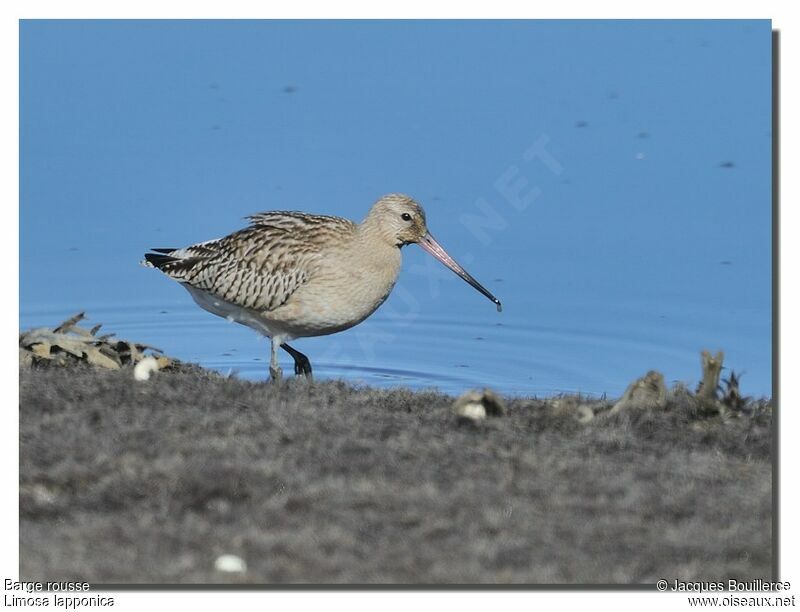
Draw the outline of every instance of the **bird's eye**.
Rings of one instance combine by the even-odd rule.
[[[403,213],[401,216],[401,218],[405,221],[411,221],[412,218],[410,214],[408,213]]]

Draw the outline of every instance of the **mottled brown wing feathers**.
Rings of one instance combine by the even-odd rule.
[[[355,225],[346,219],[289,212],[267,212],[247,217],[251,222],[250,226],[218,240],[201,243],[152,257],[147,260],[172,278],[208,292],[237,305],[258,310],[273,310],[285,303],[297,289],[309,280],[317,269],[325,247],[331,241],[347,240]]]

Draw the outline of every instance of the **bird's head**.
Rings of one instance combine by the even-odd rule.
[[[425,213],[420,204],[407,195],[394,193],[381,197],[372,207],[362,226],[373,232],[384,242],[399,248],[407,244],[415,243],[437,259],[497,305],[498,310],[502,309],[500,301],[479,283],[450,256],[433,237],[427,229]]]
[[[401,247],[407,244],[419,242],[427,233],[425,212],[419,204],[412,198],[403,194],[389,194],[380,198],[372,207],[365,222],[375,228],[382,239],[397,247]]]

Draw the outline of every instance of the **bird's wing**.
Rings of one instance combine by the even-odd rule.
[[[351,221],[335,217],[327,217],[288,212],[268,212],[248,217],[252,225],[225,237],[170,251],[163,249],[145,255],[147,262],[174,279],[210,293],[228,302],[256,310],[273,310],[284,304],[296,290],[310,280],[318,266],[326,244],[333,240],[346,240],[356,227]]]

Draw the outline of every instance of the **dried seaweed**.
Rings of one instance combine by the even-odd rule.
[[[81,311],[53,328],[40,327],[22,332],[19,337],[20,366],[67,366],[81,364],[106,369],[117,370],[126,366],[133,366],[149,355],[157,357],[164,367],[175,365],[177,361],[164,357],[162,350],[145,344],[124,340],[116,339],[113,333],[96,336],[102,325],[98,324],[89,329],[77,325],[86,318],[85,313]]]

